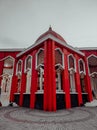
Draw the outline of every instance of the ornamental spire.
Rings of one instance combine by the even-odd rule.
[[[49,31],[52,31],[52,28],[50,24]]]

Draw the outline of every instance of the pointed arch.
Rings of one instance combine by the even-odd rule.
[[[82,73],[86,74],[85,67],[85,61],[84,63],[83,59],[79,59],[78,64],[79,62],[79,73],[81,74]]]
[[[40,68],[38,67],[40,66],[44,66],[44,49],[42,48],[40,48],[36,54],[36,69]]]
[[[15,59],[11,56],[10,55],[8,56],[3,59],[4,63],[3,70],[3,74],[6,74],[13,75],[14,67]]]
[[[20,74],[21,76],[22,74],[23,61],[21,59],[17,62],[16,69],[16,75]]]
[[[64,68],[64,55],[61,49],[60,48],[56,48],[55,51],[55,66],[62,66],[60,67]]]
[[[72,70],[76,72],[76,60],[74,56],[72,55],[74,54],[69,54],[68,57],[68,69],[69,71]]]
[[[93,73],[97,73],[97,56],[93,54],[87,57],[88,67],[89,74],[92,75]]]
[[[28,55],[25,60],[25,67],[24,71],[27,72],[28,70],[32,70],[32,55]]]

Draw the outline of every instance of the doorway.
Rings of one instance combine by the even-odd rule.
[[[7,74],[2,76],[1,89],[1,100],[2,106],[8,106],[9,105],[10,97],[11,84],[12,80],[12,76]]]
[[[12,80],[13,70],[14,66],[13,68],[14,64],[14,58],[10,56],[9,56],[5,58],[3,62],[4,62],[3,71],[1,76],[2,78],[0,88],[1,86],[1,102],[2,106],[8,106],[10,103],[10,95]]]

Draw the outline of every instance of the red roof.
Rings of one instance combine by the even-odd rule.
[[[66,44],[66,40],[65,42],[64,38],[54,31],[53,31],[51,27],[48,28],[50,29],[41,35],[40,36],[36,41],[36,42],[43,38],[47,35],[50,34],[62,41],[64,41]]]

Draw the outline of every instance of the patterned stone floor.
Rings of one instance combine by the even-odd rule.
[[[97,107],[90,108],[82,107],[74,108],[67,110],[59,110],[55,112],[46,112],[38,110],[32,110],[27,108],[13,107],[1,107],[0,110],[0,130],[97,130]]]

